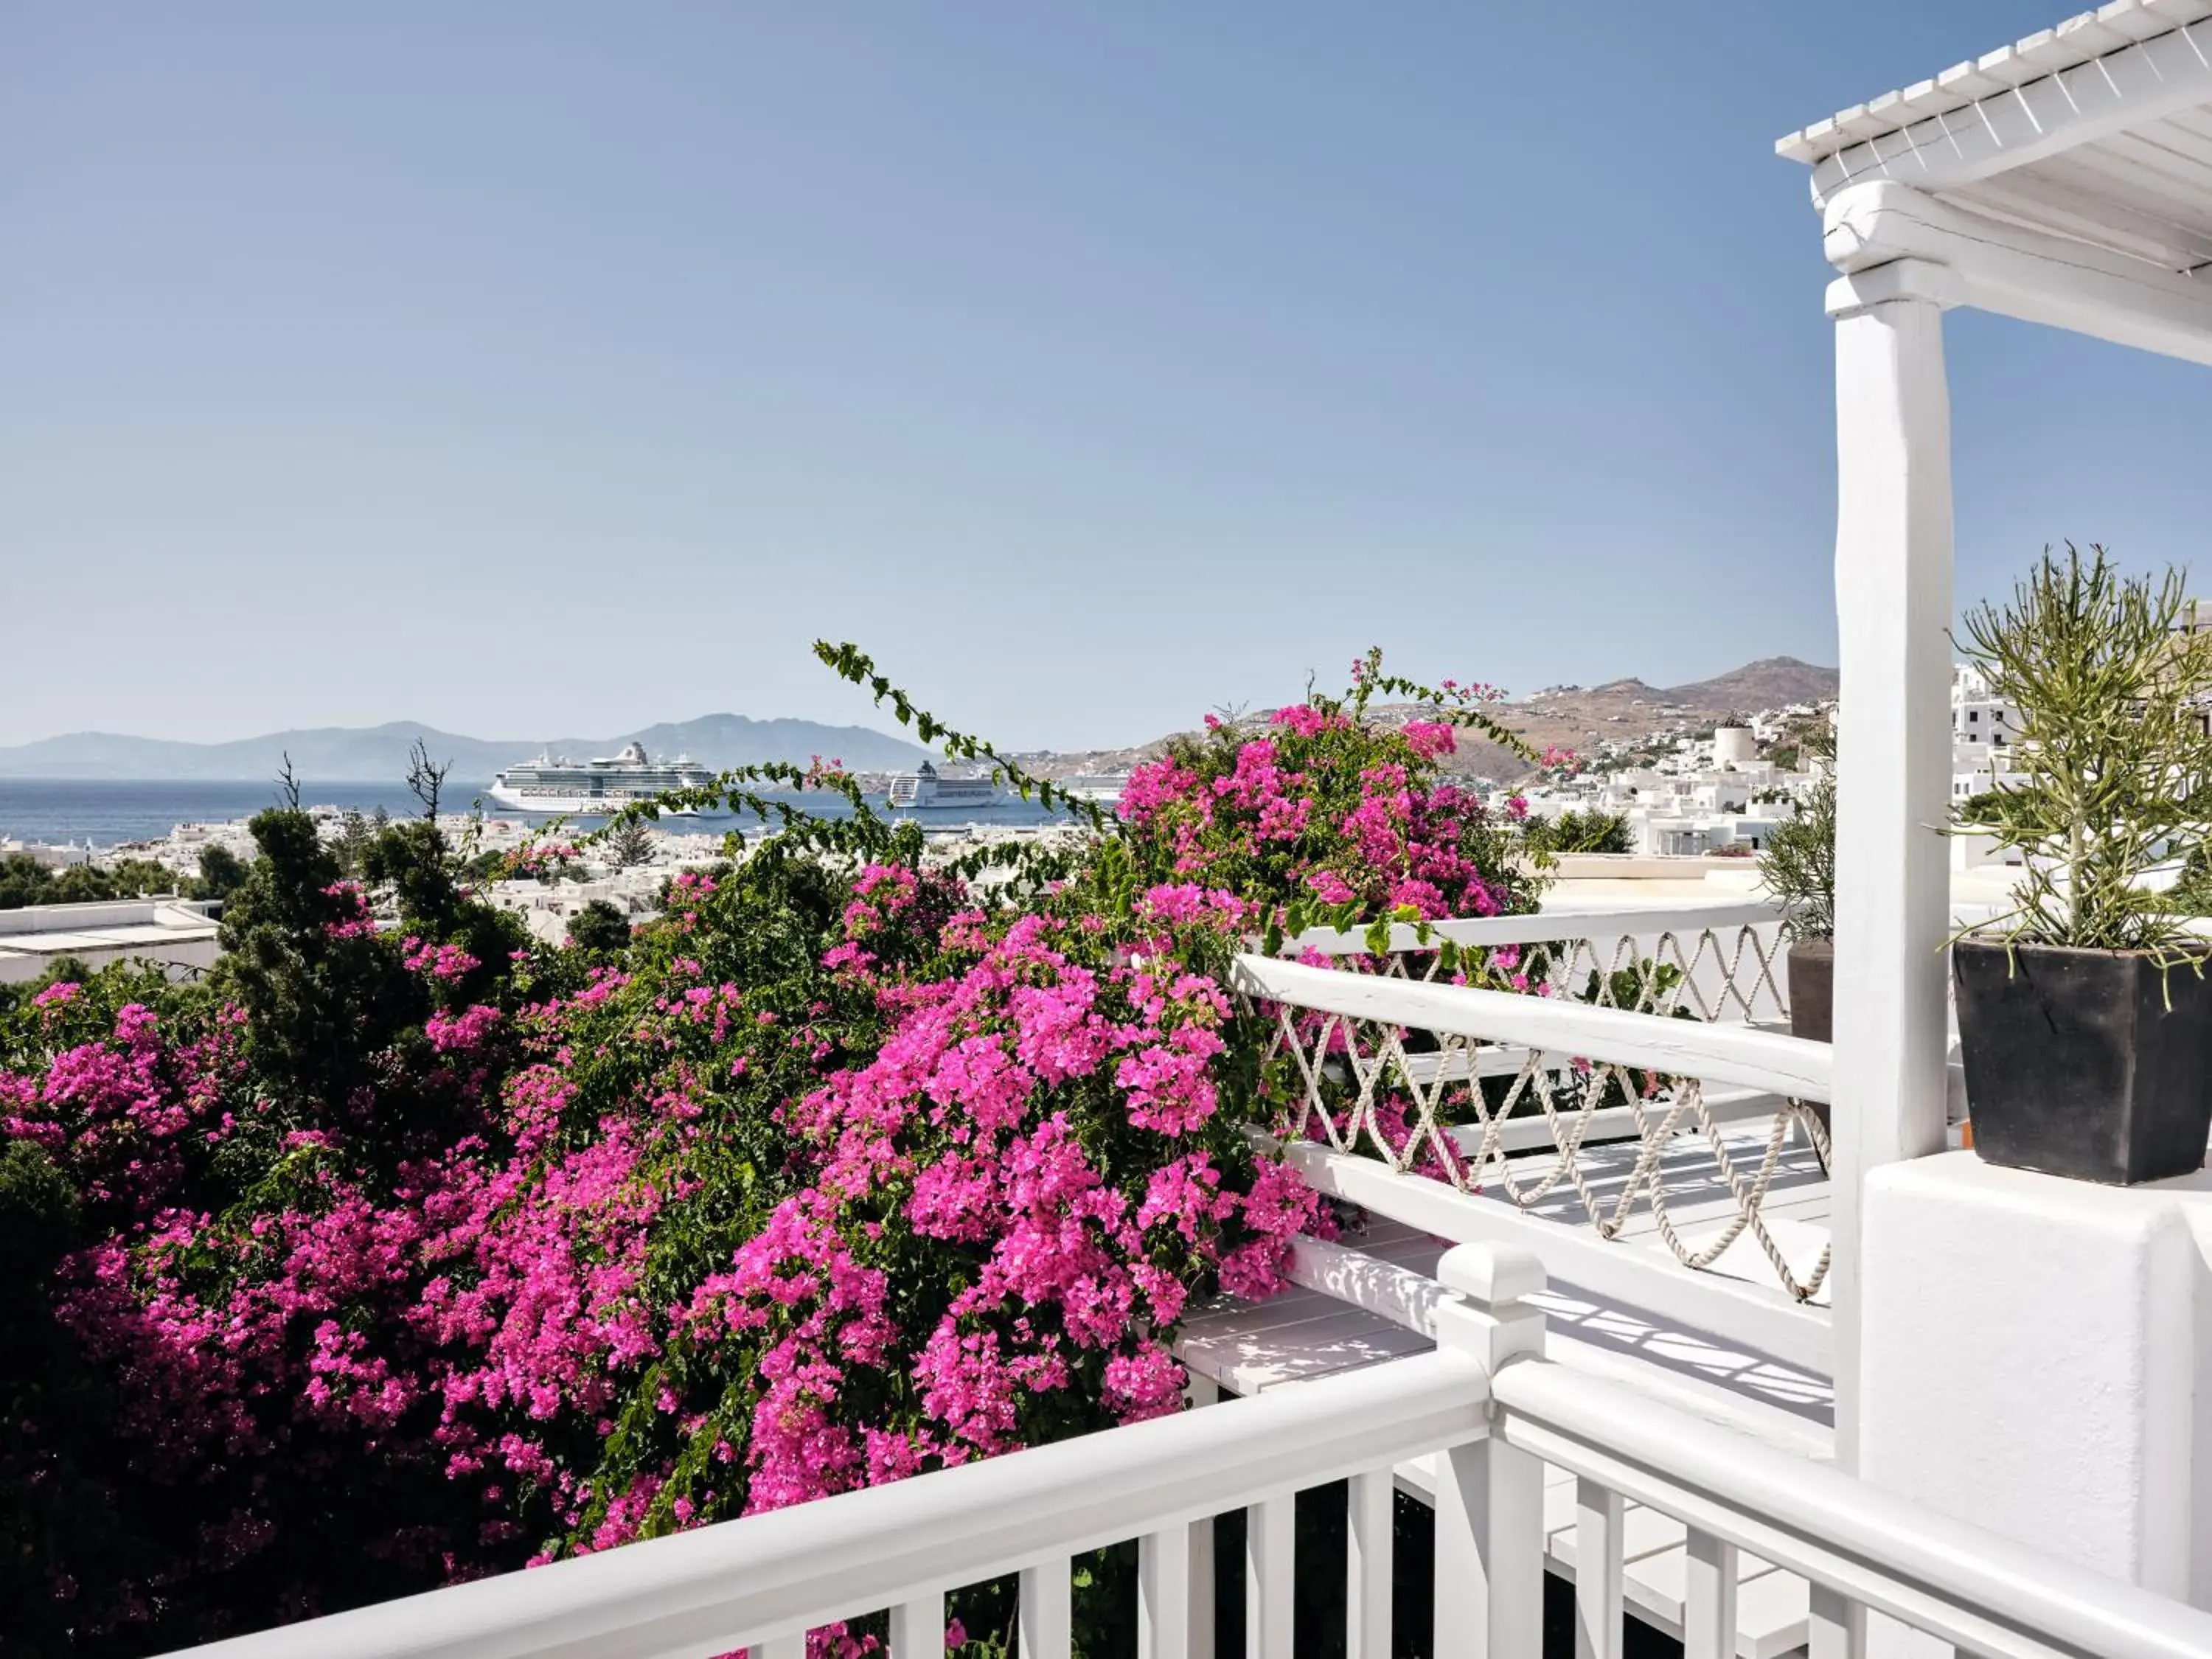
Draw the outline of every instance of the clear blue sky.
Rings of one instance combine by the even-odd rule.
[[[0,10],[0,743],[86,727],[195,739],[407,717],[487,736],[605,732],[710,711],[876,719],[808,655],[815,635],[857,638],[944,715],[1022,745],[1140,741],[1230,699],[1281,699],[1376,641],[1404,672],[1537,686],[1629,674],[1674,683],[1776,653],[1832,662],[1832,396],[1817,232],[1802,169],[1771,155],[1780,133],[2057,20],[2045,0],[1583,6],[1264,4],[97,5],[18,0]],[[1952,320],[1961,599],[1998,587],[2047,539],[2103,538],[2139,564],[2204,552],[2212,374],[1972,315]]]

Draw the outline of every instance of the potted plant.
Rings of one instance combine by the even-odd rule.
[[[1800,800],[1796,814],[1769,836],[1762,863],[1761,889],[1783,908],[1791,940],[1786,961],[1791,1029],[1795,1036],[1825,1042],[1832,1040],[1832,1009],[1836,805],[1835,748],[1832,730],[1826,726],[1802,739],[1801,754],[1815,759],[1818,775],[1811,790]]]
[[[2212,805],[2212,743],[2205,715],[2212,697],[2212,635],[2185,629],[2183,577],[2123,578],[2099,545],[2081,555],[2069,544],[2063,559],[2046,552],[2006,605],[1985,605],[1966,618],[1965,654],[2018,714],[2014,764],[2022,779],[1954,807],[1954,828],[1971,823],[2022,855],[2008,908],[1953,943],[1953,963],[1966,1085],[1977,1153],[1995,1163],[2109,1183],[2134,1183],[2192,1172],[2203,1165],[2212,1121],[2212,983],[2204,974],[2209,943],[2174,893],[2156,888],[2160,872],[2186,865],[2204,846]]]

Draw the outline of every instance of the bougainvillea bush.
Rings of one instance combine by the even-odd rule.
[[[654,921],[550,947],[468,890],[465,860],[426,821],[384,830],[349,881],[296,808],[254,820],[260,858],[225,915],[223,964],[190,987],[120,969],[11,990],[0,1007],[0,1646],[21,1653],[142,1653],[780,1506],[1179,1409],[1185,1380],[1170,1345],[1193,1297],[1279,1289],[1292,1236],[1331,1226],[1312,1194],[1246,1135],[1267,1114],[1267,1028],[1229,994],[1228,963],[1250,936],[1308,916],[1487,915],[1533,903],[1510,829],[1439,776],[1455,739],[1449,718],[1387,726],[1364,717],[1380,670],[1370,659],[1353,694],[1206,731],[1133,775],[1121,816],[1070,852],[939,865],[911,825],[795,815],[720,866],[674,877]],[[919,714],[849,647],[823,654],[958,755],[992,751]],[[762,768],[718,786],[727,799],[778,780],[859,793],[831,768],[790,780]]]

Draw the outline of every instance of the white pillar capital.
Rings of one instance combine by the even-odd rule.
[[[1905,303],[1920,303],[1946,310],[1964,302],[1964,289],[1957,273],[1949,266],[1927,259],[1905,257],[1859,270],[1847,271],[1832,281],[1825,293],[1827,314],[1838,320],[1861,314],[1879,307]]]

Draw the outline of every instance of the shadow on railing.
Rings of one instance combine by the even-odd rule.
[[[1333,1568],[1293,1557],[1291,1530],[1298,1492],[1347,1480],[1346,1659],[1386,1659],[1394,1644],[1392,1489],[1408,1460],[1429,1460],[1435,1515],[1431,1646],[1435,1659],[1521,1659],[1543,1651],[1546,1465],[1576,1480],[1575,1606],[1579,1652],[1621,1652],[1627,1504],[1680,1522],[1686,1559],[1679,1623],[1687,1654],[1711,1659],[1734,1653],[1738,1556],[1755,1556],[1810,1583],[1807,1635],[1814,1655],[1859,1654],[1869,1611],[1991,1659],[2096,1654],[2119,1659],[2179,1659],[2212,1651],[2212,1616],[1951,1520],[1543,1357],[1542,1266],[1527,1253],[1465,1246],[1445,1255],[1437,1282],[1373,1298],[1438,1342],[1437,1351],[1244,1400],[197,1649],[207,1659],[696,1659],[744,1650],[756,1659],[793,1659],[810,1630],[888,1610],[890,1659],[943,1659],[948,1591],[1018,1573],[1018,1648],[1024,1659],[1070,1659],[1072,1556],[1106,1544],[1139,1540],[1136,1621],[1146,1659],[1195,1659],[1212,1650],[1211,1605],[1191,1573],[1222,1512],[1245,1510],[1247,1650],[1285,1659],[1297,1643],[1293,1575]]]

